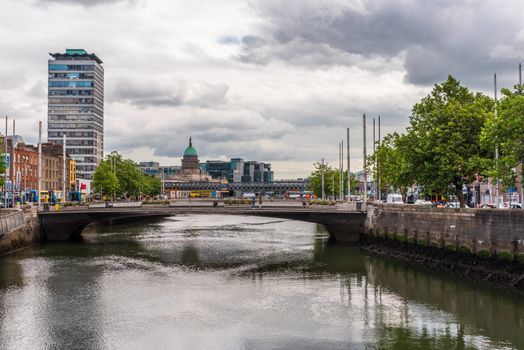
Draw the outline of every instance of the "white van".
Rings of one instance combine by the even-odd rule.
[[[402,194],[388,194],[386,203],[390,203],[403,204]]]

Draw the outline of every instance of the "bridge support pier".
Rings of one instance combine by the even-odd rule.
[[[360,227],[354,227],[350,225],[346,224],[334,223],[323,223],[323,225],[335,241],[344,242],[356,242],[359,240],[361,233]]]

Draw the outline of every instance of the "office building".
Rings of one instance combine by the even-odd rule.
[[[257,161],[245,161],[241,158],[232,158],[229,162],[223,161],[212,160],[201,163],[200,168],[207,173],[213,178],[218,179],[225,179],[230,183],[254,183],[252,182],[261,183],[266,183],[274,181],[274,174],[271,168],[271,164]]]
[[[62,144],[64,133],[67,137],[66,144],[67,152],[76,164],[76,174],[78,178],[91,179],[94,171],[103,158],[104,94],[104,72],[101,59],[92,53],[88,53],[82,49],[67,49],[65,53],[49,53],[52,58],[48,62],[48,141],[57,144]]]

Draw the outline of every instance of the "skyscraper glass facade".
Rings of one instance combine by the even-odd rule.
[[[101,61],[95,54],[91,54],[82,49],[67,49],[65,53],[49,53],[52,58],[48,62],[48,141],[57,144],[63,144],[63,134],[67,135],[66,149],[71,158],[76,162],[77,177],[85,179],[91,179],[94,171],[103,158],[104,86],[104,72]]]
[[[223,161],[215,161],[211,160],[200,164],[200,168],[209,174],[212,178],[219,179],[226,179],[231,183],[240,183],[238,182],[248,183],[257,182],[255,183],[270,182],[274,182],[274,174],[271,168],[271,164],[255,161],[245,161],[241,158],[232,158],[229,162]]]

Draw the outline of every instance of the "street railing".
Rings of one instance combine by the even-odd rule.
[[[22,210],[0,210],[0,237],[10,232],[15,229],[25,226],[25,218]]]

